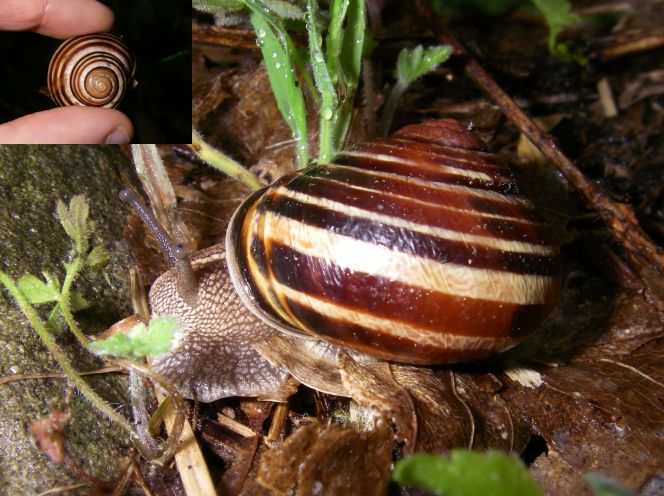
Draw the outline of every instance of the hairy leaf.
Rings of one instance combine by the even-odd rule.
[[[72,198],[68,207],[59,199],[57,203],[57,215],[64,229],[70,238],[75,242],[76,248],[79,253],[83,253],[87,251],[88,247],[88,239],[95,227],[95,222],[88,220],[89,210],[89,205],[84,195],[77,195]]]
[[[100,271],[107,265],[110,260],[110,254],[104,246],[98,245],[93,248],[86,258],[85,262],[86,266],[96,272]]]
[[[434,69],[441,63],[448,59],[452,52],[452,48],[448,46],[444,46],[430,47],[425,50],[419,45],[411,50],[404,48],[399,54],[397,62],[396,75],[399,82],[404,85],[408,85],[418,78]]]
[[[17,282],[18,287],[30,304],[37,305],[50,302],[57,302],[60,297],[60,289],[57,279],[45,273],[46,283],[32,274],[27,274],[19,278]]]
[[[151,319],[147,327],[141,323],[132,328],[127,334],[119,332],[101,340],[96,340],[90,344],[90,349],[94,352],[101,355],[110,355],[127,357],[136,359],[146,356],[155,356],[168,352],[178,327],[177,320],[173,317],[160,317]]]

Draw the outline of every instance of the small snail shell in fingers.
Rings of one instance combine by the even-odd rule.
[[[134,87],[135,59],[122,39],[107,32],[70,38],[61,45],[52,57],[48,71],[48,88],[52,99],[58,106],[68,106],[72,105],[114,108],[120,103],[128,88]]]

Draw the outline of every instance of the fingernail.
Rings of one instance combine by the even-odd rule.
[[[129,136],[126,130],[122,127],[118,127],[118,128],[114,130],[111,134],[107,136],[106,140],[106,144],[125,144],[129,143]]]

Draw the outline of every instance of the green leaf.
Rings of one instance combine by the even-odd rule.
[[[306,25],[309,37],[309,43],[310,61],[314,76],[314,80],[322,99],[321,116],[328,120],[332,119],[338,103],[337,95],[326,63],[322,48],[322,37],[318,27],[316,16],[318,10],[318,6],[315,0],[307,0],[305,17]]]
[[[317,20],[318,6],[316,0],[307,0],[305,19],[309,40],[309,47],[310,61],[316,86],[321,96],[319,141],[319,163],[330,163],[334,157],[334,123],[337,118],[338,97],[322,50],[322,36],[318,27]]]
[[[125,333],[119,332],[101,340],[92,341],[89,346],[89,349],[93,352],[100,355],[111,355],[125,357],[133,357],[133,345],[131,340]],[[141,325],[145,327],[143,324],[138,324]]]
[[[221,14],[241,11],[244,7],[241,1],[235,0],[193,0],[192,5],[193,8],[200,11],[205,12]]]
[[[110,355],[126,357],[136,359],[146,356],[155,356],[169,351],[176,332],[179,327],[175,317],[160,317],[151,319],[147,327],[141,323],[137,324],[126,334],[119,332],[107,338],[90,342],[90,349],[94,352],[101,355]]]
[[[342,43],[344,36],[342,28],[346,15],[350,0],[332,0],[330,4],[330,23],[328,27],[328,32],[326,48],[327,64],[331,79],[333,84],[337,84],[340,79],[343,79],[343,74],[340,68],[340,58]]]
[[[354,107],[355,96],[361,75],[362,58],[367,54],[367,41],[370,34],[366,28],[365,0],[351,0],[348,9],[346,27],[344,31],[340,57],[342,82],[344,87],[338,91],[342,96],[335,120],[334,133],[334,152],[343,149],[350,124]]]
[[[493,451],[478,453],[461,449],[453,449],[448,459],[439,456],[426,454],[416,454],[398,462],[392,476],[395,481],[403,485],[421,487],[438,495],[453,496],[540,496],[544,493],[525,466],[519,459],[501,452]]]
[[[551,54],[570,61],[576,61],[583,64],[587,63],[587,58],[579,54],[572,53],[565,44],[557,42],[557,37],[561,32],[579,22],[581,17],[571,12],[571,3],[567,0],[532,0],[533,3],[544,17],[548,25],[549,29],[548,47]]]
[[[425,50],[419,45],[411,50],[404,48],[399,54],[397,62],[396,75],[399,84],[407,86],[417,79],[435,68],[441,63],[448,59],[452,53],[452,48],[449,46],[442,46],[430,47]]]
[[[266,7],[277,16],[283,19],[298,20],[302,20],[304,17],[304,12],[298,5],[280,0],[264,0]]]
[[[99,272],[107,265],[110,260],[110,254],[102,245],[96,245],[93,249],[87,256],[85,261],[85,265],[89,268],[95,272]]]
[[[308,161],[307,132],[306,113],[303,93],[297,80],[291,59],[288,53],[290,41],[284,30],[280,34],[283,44],[279,42],[268,17],[264,11],[252,1],[246,1],[245,5],[251,10],[251,21],[255,30],[272,89],[280,112],[289,126],[297,144],[299,167],[305,167]]]
[[[84,195],[76,195],[71,199],[69,207],[66,207],[64,203],[59,199],[57,203],[57,214],[62,225],[68,235],[76,243],[77,251],[82,252],[87,251],[87,242],[90,235],[94,229],[94,223],[88,220],[89,210],[89,205]]]
[[[18,288],[30,304],[37,305],[46,303],[59,301],[60,295],[60,289],[57,279],[44,273],[47,283],[33,275],[29,274],[20,277],[17,282]]]
[[[70,306],[72,311],[75,312],[89,307],[89,303],[78,290],[74,290],[70,292]]]
[[[634,493],[626,489],[616,482],[608,479],[600,474],[589,473],[584,476],[585,481],[593,488],[595,496],[635,496]]]
[[[347,17],[347,24],[344,33],[340,60],[342,65],[346,87],[346,92],[348,96],[353,95],[358,85],[361,74],[361,69],[362,57],[366,54],[365,49],[365,40],[370,34],[366,28],[366,21],[365,4],[364,0],[351,0]]]

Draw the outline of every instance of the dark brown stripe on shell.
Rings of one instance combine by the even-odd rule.
[[[540,323],[545,311],[545,305],[518,305],[457,296],[426,290],[377,275],[361,273],[337,266],[328,260],[303,255],[282,244],[273,243],[269,255],[269,262],[277,281],[297,291],[303,292],[351,311],[367,312],[378,317],[391,320],[397,323],[421,328],[425,331],[455,335],[491,337],[521,336]]]
[[[426,186],[395,175],[379,175],[358,167],[348,166],[327,165],[305,170],[304,173],[313,177],[320,177],[342,182],[352,187],[369,189],[373,191],[404,196],[454,209],[474,211],[495,215],[519,218],[537,222],[539,219],[534,209],[520,202],[511,201],[513,197],[509,196],[505,197],[506,201],[485,197],[479,197],[471,192],[460,189],[453,190]]]
[[[300,175],[283,184],[288,190],[306,194],[318,198],[324,198],[351,207],[356,207],[373,213],[397,218],[413,223],[479,236],[484,236],[502,240],[509,240],[542,245],[552,243],[548,229],[539,224],[494,218],[481,217],[472,212],[457,212],[451,213],[433,205],[425,205],[419,202],[385,193],[364,191],[340,184],[309,176]],[[450,192],[442,201],[454,194]]]
[[[265,196],[259,208],[264,209],[305,224],[321,228],[337,234],[405,253],[431,259],[441,263],[452,263],[479,268],[523,274],[550,276],[558,271],[555,257],[532,254],[508,252],[462,241],[449,240],[399,227],[392,226],[366,219],[354,217],[349,219],[349,215],[308,204],[304,204],[289,198],[279,196],[273,193]]]
[[[398,139],[386,139],[382,138],[368,143],[363,143],[354,147],[347,152],[341,152],[341,156],[350,155],[354,152],[385,155],[392,157],[396,160],[404,160],[414,162],[420,162],[430,167],[437,167],[441,165],[462,170],[485,173],[490,176],[498,176],[505,180],[515,181],[510,169],[500,162],[494,154],[453,148],[429,143],[421,143]]]
[[[433,163],[429,165],[423,163],[416,166],[400,161],[397,157],[392,160],[378,160],[372,157],[354,156],[345,157],[342,155],[338,161],[344,165],[353,165],[374,171],[391,173],[406,177],[410,177],[434,183],[462,186],[479,190],[486,190],[499,192],[505,194],[518,194],[518,189],[515,182],[498,176],[488,180],[460,175],[442,170]]]
[[[439,119],[426,121],[416,124],[406,126],[398,130],[390,136],[428,143],[435,143],[447,146],[451,146],[469,150],[485,150],[486,146],[483,141],[469,131],[466,127],[456,120],[450,119]]]
[[[310,332],[325,336],[326,340],[344,347],[351,347],[356,350],[370,355],[389,360],[423,365],[471,360],[483,357],[492,352],[504,350],[470,349],[444,349],[437,346],[426,345],[405,337],[397,337],[374,330],[370,330],[358,325],[331,319],[312,311],[308,308],[291,301],[291,310],[300,320],[308,322],[311,327]],[[519,340],[515,339],[505,349],[517,344]]]

